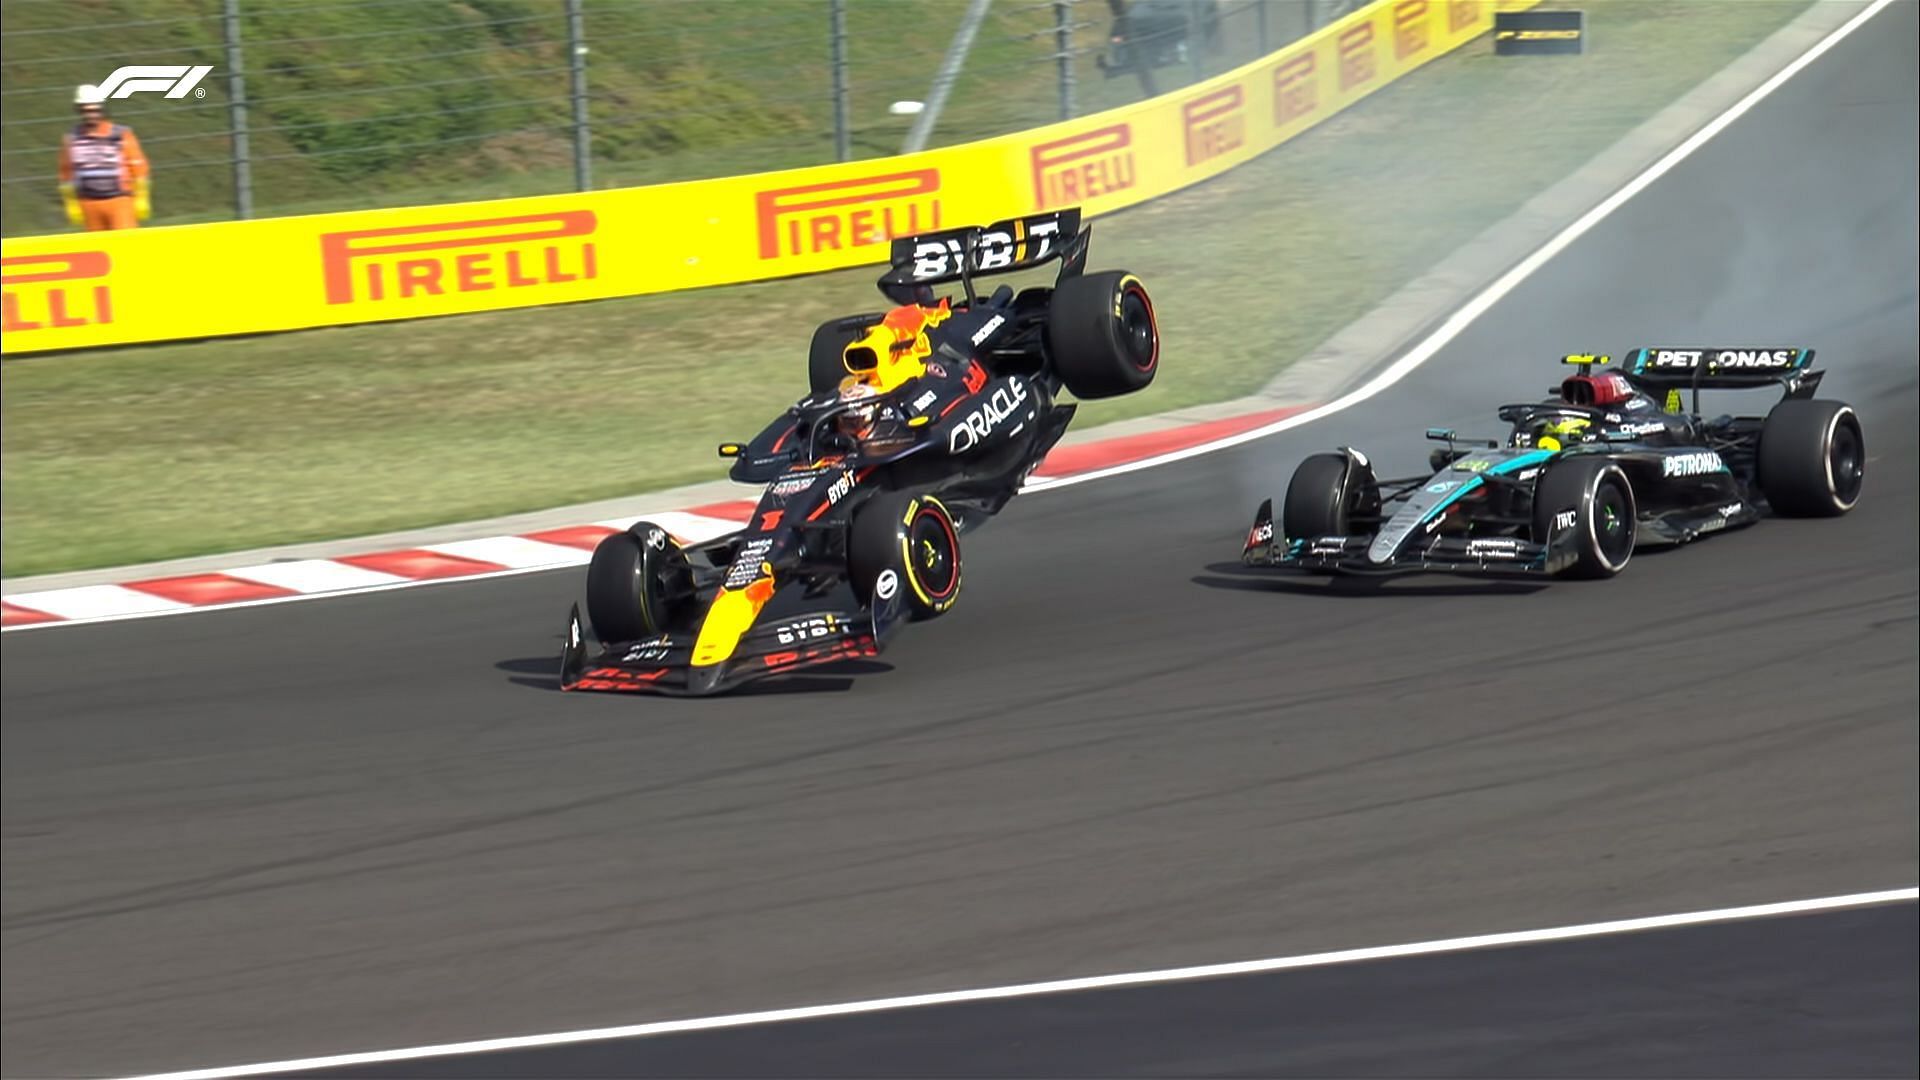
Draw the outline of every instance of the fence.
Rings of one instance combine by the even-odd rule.
[[[15,235],[63,230],[53,166],[76,84],[99,83],[124,64],[209,65],[213,71],[187,100],[145,93],[111,103],[113,116],[138,130],[155,172],[155,225],[552,193],[708,177],[897,154],[918,134],[929,147],[974,140],[1115,106],[1190,83],[1265,54],[1356,7],[1359,0],[733,0],[722,3],[638,3],[633,0],[189,0],[8,0],[0,9],[0,233]],[[919,114],[889,111],[899,100],[928,102]],[[972,21],[969,49],[950,49]],[[943,109],[932,99],[946,74]]]

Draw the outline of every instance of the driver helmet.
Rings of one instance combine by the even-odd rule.
[[[840,384],[838,399],[846,407],[836,414],[834,420],[835,430],[854,439],[862,438],[871,431],[882,392],[856,375],[847,377]]]
[[[1559,450],[1573,444],[1588,441],[1592,438],[1591,421],[1583,417],[1557,417],[1547,421],[1540,426],[1534,438],[1534,447],[1545,450]]]

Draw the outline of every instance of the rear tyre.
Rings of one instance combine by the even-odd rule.
[[[1534,495],[1532,534],[1535,543],[1549,543],[1554,536],[1573,529],[1576,563],[1561,571],[1561,577],[1595,579],[1610,578],[1624,569],[1634,552],[1637,509],[1630,482],[1620,466],[1605,459],[1577,458],[1552,464],[1538,482]]]
[[[606,537],[596,548],[590,561],[586,593],[589,623],[603,642],[623,642],[652,638],[673,630],[691,609],[694,592],[691,567],[683,550],[663,529],[642,520],[625,532]]]
[[[1843,515],[1856,505],[1864,480],[1864,438],[1858,418],[1851,406],[1830,400],[1784,400],[1773,408],[1763,424],[1758,451],[1759,486],[1776,513],[1793,517],[1827,517]]]
[[[899,591],[913,619],[934,619],[952,608],[961,591],[962,568],[957,529],[945,506],[932,496],[890,492],[873,498],[858,510],[850,527],[848,546],[850,586],[863,606],[890,600]]]
[[[1289,539],[1353,535],[1354,518],[1361,516],[1378,517],[1380,505],[1378,486],[1371,468],[1345,453],[1324,453],[1309,456],[1297,467],[1287,489],[1281,520],[1283,536]]]
[[[1157,372],[1159,337],[1153,306],[1141,280],[1128,272],[1112,271],[1069,278],[1054,290],[1047,323],[1048,352],[1066,388],[1080,399],[1096,399],[1136,392],[1151,384]]]

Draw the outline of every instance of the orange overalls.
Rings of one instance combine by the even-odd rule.
[[[103,118],[92,122],[84,121],[64,136],[59,164],[59,181],[72,184],[80,205],[84,226],[89,231],[137,228],[138,224],[134,193],[149,175],[149,166],[133,130]]]

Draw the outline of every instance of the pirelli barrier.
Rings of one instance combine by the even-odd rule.
[[[552,196],[0,241],[0,343],[7,354],[308,328],[601,299],[773,278],[885,261],[891,236],[1076,204],[1098,216],[1204,181],[1266,152],[1404,74],[1491,29],[1495,11],[1531,6],[1509,0],[1379,0],[1279,52],[1179,92],[1043,128],[906,156],[720,179]]]

